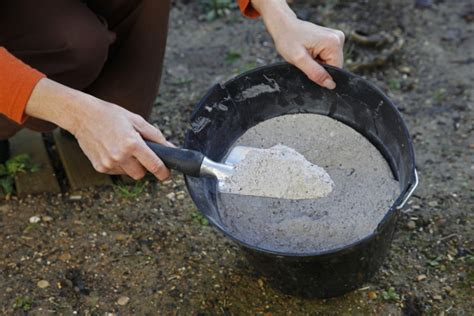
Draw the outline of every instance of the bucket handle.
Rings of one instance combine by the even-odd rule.
[[[419,180],[417,171],[415,168],[414,173],[415,177],[415,181],[412,185],[410,189],[402,201],[399,206],[396,207],[397,210],[399,210],[403,208],[407,202],[408,200],[412,195],[417,187],[419,183]]]

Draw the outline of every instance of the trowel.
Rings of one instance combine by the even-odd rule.
[[[169,147],[147,141],[148,146],[159,156],[168,168],[180,171],[189,176],[197,177],[212,176],[218,179],[218,190],[223,193],[232,193],[242,195],[295,199],[317,198],[324,197],[332,191],[333,183],[330,177],[324,169],[312,164],[291,148],[279,145],[266,149],[242,146],[234,146],[226,157],[224,163],[215,162],[198,151]],[[248,156],[250,161],[254,162],[252,167],[242,161]],[[286,168],[286,172],[280,168],[286,163],[290,163]],[[287,153],[300,155],[287,158]],[[298,194],[304,191],[308,194]]]
[[[210,159],[203,154],[201,152],[182,148],[169,147],[156,143],[146,141],[147,144],[152,150],[164,163],[168,168],[179,171],[186,175],[195,177],[208,176],[214,176],[221,182],[232,175],[234,170],[234,165],[243,160],[247,154],[253,149],[252,147],[238,146],[233,148],[227,157],[224,163],[218,163]]]

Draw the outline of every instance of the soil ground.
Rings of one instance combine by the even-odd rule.
[[[413,137],[421,183],[399,222],[389,257],[375,278],[363,288],[338,298],[309,300],[286,296],[273,289],[248,265],[239,249],[206,223],[199,215],[187,193],[181,175],[163,184],[152,181],[133,187],[90,190],[56,196],[39,196],[0,202],[0,314],[52,315],[57,314],[103,315],[107,313],[145,315],[369,315],[472,315],[474,308],[474,245],[473,241],[474,175],[474,92],[472,84],[474,80],[474,9],[470,0],[448,1],[437,0],[430,8],[414,8],[414,0],[384,1],[298,1],[294,8],[302,18],[342,30],[348,35],[354,30],[370,35],[383,32],[404,40],[404,45],[376,68],[359,68],[358,72],[381,87],[398,104]],[[243,19],[235,9],[227,16],[211,21],[201,21],[199,2],[179,1],[173,7],[163,83],[152,119],[174,143],[181,144],[193,105],[213,83],[221,82],[247,69],[280,60],[260,20]],[[385,52],[379,48],[366,49],[348,41],[348,63]],[[35,215],[40,217],[39,223],[30,223],[30,218]]]

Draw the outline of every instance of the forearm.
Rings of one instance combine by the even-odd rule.
[[[84,100],[90,98],[95,98],[77,90],[75,90],[46,78],[42,78],[35,87],[25,108],[25,113],[29,116],[51,122],[69,131],[74,134],[80,125],[80,118],[85,114],[84,104]],[[91,101],[86,103],[90,105]],[[88,109],[91,111],[94,109]]]
[[[286,27],[286,23],[297,18],[296,15],[287,4],[286,0],[252,0],[251,3],[254,8],[259,12],[263,19],[267,29],[273,37],[277,33],[282,29]]]

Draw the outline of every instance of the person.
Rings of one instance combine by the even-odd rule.
[[[159,130],[146,121],[150,114],[153,102],[158,92],[167,35],[170,0],[49,0],[34,4],[29,0],[0,1],[0,151],[5,161],[8,150],[8,139],[24,127],[41,132],[52,131],[57,125],[74,135],[82,149],[97,171],[109,174],[127,174],[135,179],[141,179],[148,170],[160,180],[167,179],[171,174],[164,164],[145,144],[144,139],[171,146]],[[317,61],[342,68],[344,35],[341,31],[320,26],[299,19],[284,0],[237,0],[242,13],[251,18],[261,16],[274,41],[277,50],[284,59],[298,67],[314,82],[328,89],[335,89],[335,84],[331,77]]]

